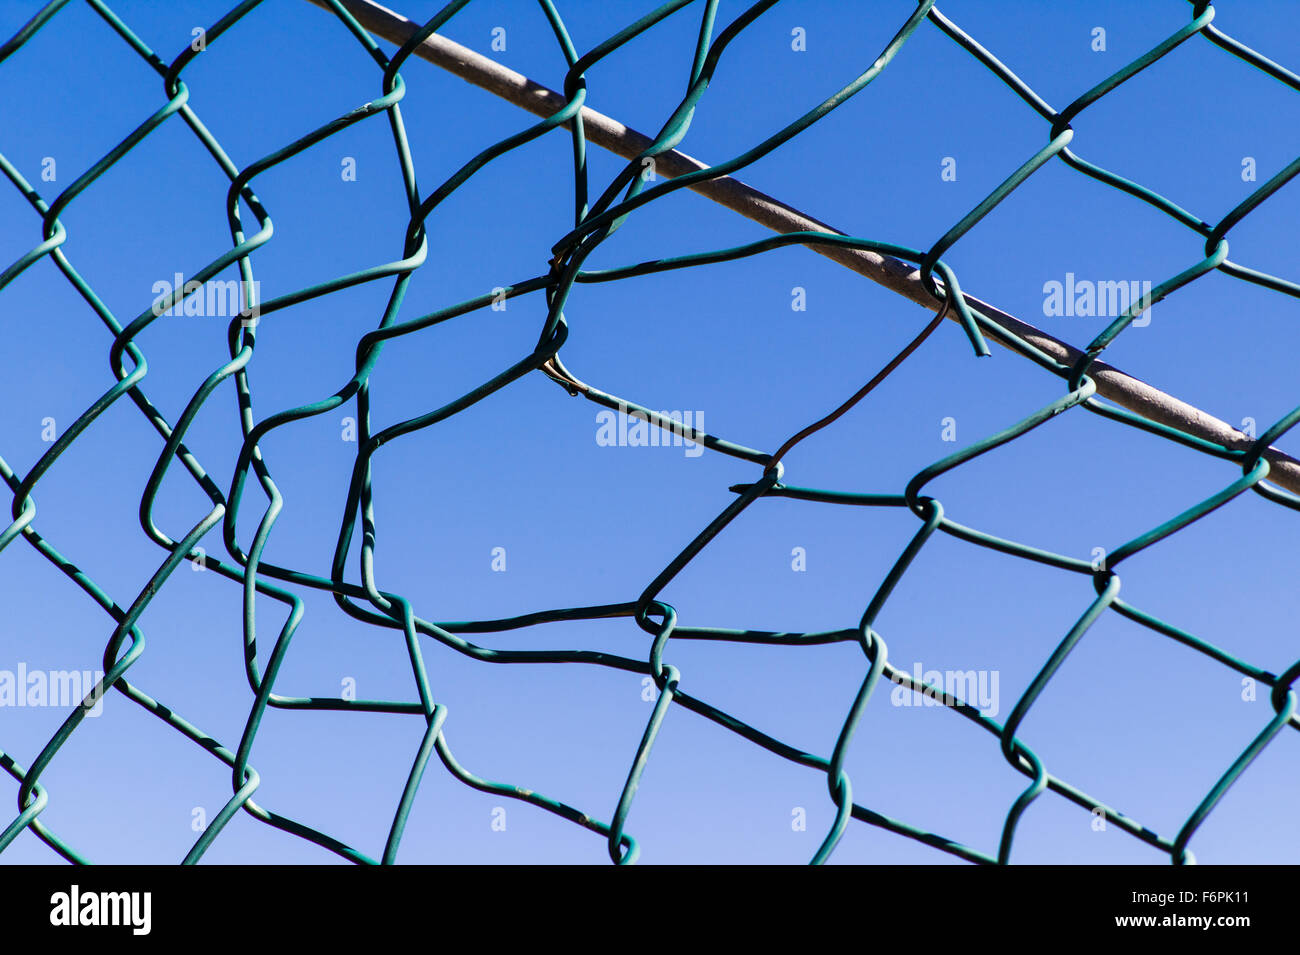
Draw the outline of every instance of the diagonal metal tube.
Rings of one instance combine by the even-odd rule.
[[[1247,450],[1255,441],[1222,420],[1104,362],[1095,361],[1087,373],[1096,382],[1097,394],[1154,422],[1234,450]],[[566,104],[564,96],[460,44],[434,33],[414,50],[414,54],[538,116],[551,116]],[[778,233],[806,231],[846,234],[728,175],[690,185],[690,189]],[[917,268],[898,259],[867,250],[825,245],[808,245],[816,252],[933,311],[939,305],[924,289]],[[588,107],[581,108],[586,140],[625,158],[633,159],[653,143],[650,137]],[[1082,351],[966,292],[964,298],[984,315],[1064,364],[1074,363]],[[419,25],[371,0],[339,0],[366,30],[401,46],[419,29]],[[1269,482],[1300,495],[1300,461],[1271,447],[1263,455],[1270,463]],[[674,149],[655,156],[655,173],[671,178],[708,168],[707,164]],[[327,10],[327,0],[308,0]],[[995,334],[988,336],[1003,345]]]

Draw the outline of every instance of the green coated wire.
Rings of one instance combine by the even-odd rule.
[[[564,104],[557,112],[481,150],[428,194],[420,192],[402,115],[406,86],[399,71],[417,47],[470,2],[451,1],[389,58],[342,3],[330,0],[332,14],[381,70],[378,97],[241,167],[192,110],[182,73],[203,52],[188,45],[171,64],[158,57],[102,0],[84,1],[161,79],[160,104],[124,139],[48,203],[1,153],[0,169],[40,222],[39,242],[0,273],[0,290],[47,256],[108,329],[113,381],[22,476],[0,458],[0,477],[12,494],[12,523],[0,529],[0,551],[21,538],[80,588],[114,623],[103,653],[104,676],[26,767],[0,750],[0,768],[18,783],[17,814],[0,833],[0,852],[28,831],[70,863],[90,862],[40,820],[57,796],[40,783],[42,776],[103,693],[114,689],[231,769],[231,794],[182,861],[197,863],[238,812],[358,863],[395,863],[414,801],[434,755],[451,776],[474,789],[531,804],[602,837],[613,863],[634,863],[641,849],[627,828],[661,727],[680,706],[791,762],[824,774],[835,817],[811,861],[825,862],[853,819],[978,864],[1009,863],[1020,819],[1045,791],[1098,814],[1178,864],[1194,861],[1188,843],[1231,786],[1287,724],[1300,729],[1293,683],[1300,675],[1300,659],[1275,675],[1121,599],[1118,563],[1178,532],[1248,490],[1299,511],[1300,497],[1269,484],[1265,449],[1300,421],[1300,406],[1281,418],[1243,452],[1188,435],[1097,399],[1088,368],[1146,308],[1214,271],[1300,298],[1300,285],[1229,261],[1226,234],[1300,172],[1300,157],[1278,172],[1214,225],[1166,197],[1090,162],[1071,151],[1073,118],[1196,35],[1299,93],[1300,76],[1218,30],[1210,2],[1194,0],[1191,18],[1162,41],[1058,111],[928,0],[922,0],[866,69],[801,116],[728,161],[650,187],[641,164],[680,144],[731,43],[779,1],[757,1],[714,36],[719,0],[702,0],[698,37],[683,96],[650,144],[591,201],[582,110],[590,67],[695,1],[671,0],[580,55],[553,0],[538,0],[565,61]],[[635,598],[619,604],[542,610],[502,620],[432,622],[418,616],[409,598],[380,589],[375,570],[374,457],[385,444],[445,420],[536,370],[598,405],[641,412],[656,425],[760,468],[753,482],[730,487],[735,497]],[[569,330],[562,311],[574,284],[629,281],[637,276],[734,260],[795,244],[820,244],[876,251],[915,263],[940,314],[907,348],[853,396],[770,453],[692,428],[576,379],[559,360]],[[245,313],[229,323],[227,359],[205,377],[174,424],[148,399],[148,361],[135,340],[160,314],[154,304],[128,321],[119,320],[67,257],[61,213],[163,125],[179,117],[229,181],[226,202],[231,248],[188,273],[198,285],[233,265],[251,290],[255,254],[275,236],[271,215],[252,189],[255,178],[345,129],[379,115],[388,119],[409,214],[401,257],[258,303],[245,297]],[[925,251],[864,237],[798,232],[724,249],[598,270],[584,270],[584,260],[638,209],[684,187],[740,170],[788,142],[871,84],[927,21],[977,60],[1048,124],[1045,143]],[[882,679],[919,693],[937,690],[893,666],[875,620],[934,533],[1089,578],[1094,593],[1002,724],[957,698],[949,709],[993,735],[1008,766],[1029,780],[1004,817],[1000,843],[982,852],[857,803],[845,762]],[[1273,714],[1172,837],[1165,837],[1053,774],[1017,731],[1064,661],[1099,618],[1111,611],[1270,688]],[[499,296],[482,295],[403,322],[396,321],[411,277],[427,260],[427,233],[444,201],[505,153],[556,130],[567,130],[573,146],[574,228],[545,251],[548,271],[502,286],[506,298],[542,293],[547,308],[536,345],[486,381],[441,407],[374,432],[369,415],[369,380],[386,342],[486,308]],[[1204,255],[1158,285],[1095,338],[1073,365],[1065,365],[970,305],[942,255],[967,236],[993,208],[1053,159],[1161,211],[1204,239]],[[1241,475],[1204,499],[1112,550],[1104,567],[956,523],[924,488],[929,482],[1077,407],[1241,467]],[[658,696],[608,821],[520,785],[484,779],[458,763],[446,739],[454,715],[437,698],[425,655],[449,650],[487,664],[588,664],[649,676]],[[913,512],[921,524],[874,593],[857,625],[821,632],[772,632],[683,625],[659,593],[751,505],[771,497],[838,506],[896,508]],[[1027,416],[920,470],[899,494],[807,488],[783,484],[785,451],[808,434],[829,426],[925,341],[951,307],[977,355],[988,355],[987,334],[1062,381],[1065,393]],[[422,719],[425,727],[378,859],[254,801],[261,779],[251,762],[267,709],[402,713]],[[165,554],[144,588],[124,608],[37,531],[40,479],[107,409],[126,396],[163,440],[138,506],[141,529]],[[198,542],[219,527],[228,560],[204,555],[206,567],[242,588],[242,655],[253,703],[233,751],[129,681],[127,674],[147,649],[139,618],[181,563],[199,558]],[[798,646],[856,642],[865,656],[861,682],[827,756],[805,752],[687,692],[682,671],[667,660],[674,639]],[[254,305],[260,316],[359,284],[391,280],[390,296],[376,326],[355,342],[355,373],[331,394],[259,420],[254,415],[248,370],[255,357],[258,323],[246,321]],[[263,560],[284,502],[261,444],[271,432],[355,401],[360,439],[328,577]],[[415,686],[412,700],[359,700],[286,695],[274,691],[303,615],[303,589],[330,593],[342,612],[366,624],[402,632]],[[645,658],[582,650],[497,650],[466,638],[557,622],[628,618],[651,638]],[[241,442],[229,488],[223,491],[184,440],[211,395],[229,380],[236,391]],[[171,464],[179,461],[212,505],[189,529],[168,532],[154,523],[154,504]],[[71,0],[52,0],[0,47],[0,65],[58,17]],[[258,665],[257,596],[285,607],[263,668]],[[242,546],[235,531],[246,489],[259,488],[266,502],[252,539]],[[206,50],[262,1],[244,0],[206,31]],[[347,579],[345,564],[360,522],[358,583]],[[180,288],[160,303],[164,311],[193,293]],[[240,205],[251,212],[258,229],[248,235]]]

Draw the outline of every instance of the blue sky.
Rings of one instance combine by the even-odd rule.
[[[534,372],[449,419],[386,444],[375,456],[376,579],[428,621],[466,621],[633,600],[762,467],[677,447],[606,447],[597,442],[599,408]],[[852,394],[924,327],[930,313],[805,248],[791,247],[732,262],[573,288],[563,363],[591,385],[654,409],[692,410],[709,433],[768,453]],[[958,45],[926,21],[873,84],[737,177],[852,235],[926,250],[1048,140],[1048,124]],[[1029,713],[1018,734],[1053,773],[1169,839],[1272,715],[1266,687],[1245,701],[1240,673],[1109,612],[1090,629]],[[1077,408],[926,486],[954,522],[1085,561],[1134,538],[1230,484],[1239,468]],[[1215,222],[1300,153],[1300,100],[1292,90],[1197,36],[1075,118],[1073,151]],[[422,647],[449,748],[474,773],[542,793],[609,822],[651,711],[639,674],[588,665],[479,663],[426,638]],[[806,632],[852,628],[920,523],[910,511],[768,498],[756,501],[661,591],[682,626]],[[1201,261],[1203,239],[1145,204],[1082,175],[1053,159],[943,255],[966,290],[1079,347],[1111,318],[1044,315],[1045,282],[1163,281]],[[668,711],[626,822],[646,862],[806,862],[835,818],[824,773],[791,763],[677,705]],[[1062,396],[1064,382],[1003,348],[977,360],[959,326],[948,321],[868,399],[784,458],[788,485],[898,495],[916,472]],[[1096,594],[1090,578],[934,535],[875,621],[895,667],[996,673],[1000,722]],[[75,732],[41,776],[50,800],[40,819],[92,862],[178,862],[195,842],[195,809],[210,819],[230,796],[229,769],[119,693]],[[224,206],[229,181],[178,117],[170,118],[63,211],[64,253],[123,324],[149,307],[155,282],[193,273],[231,247]],[[335,17],[300,0],[266,0],[184,70],[192,106],[240,169],[381,94],[381,72]],[[1122,565],[1122,598],[1259,667],[1279,674],[1296,660],[1293,512],[1249,492]],[[165,102],[159,77],[85,3],[72,2],[0,67],[0,151],[49,202]],[[1104,359],[1234,425],[1253,417],[1260,432],[1293,409],[1294,298],[1214,272],[1153,306],[1150,323],[1121,334]],[[864,72],[915,8],[909,1],[777,3],[728,48],[679,148],[714,164],[749,149]],[[263,300],[401,257],[408,212],[389,123],[376,114],[256,177],[276,233],[252,257]],[[896,706],[882,683],[866,707],[844,765],[859,804],[995,856],[1005,816],[1027,781],[1003,759],[996,737],[941,707]],[[489,163],[429,216],[427,259],[410,279],[399,322],[546,272],[552,245],[573,227],[571,138],[556,130]],[[269,710],[252,750],[260,803],[378,858],[425,725],[418,715]],[[99,416],[37,483],[35,528],[125,608],[167,557],[139,528],[140,497],[164,443],[128,398]],[[46,452],[44,418],[63,429],[113,384],[108,330],[46,256],[0,291],[9,373],[0,378],[0,456],[21,476]],[[950,0],[939,8],[1059,110],[1190,20],[1185,0],[1101,3]],[[687,692],[804,751],[828,758],[869,663],[856,643],[788,648],[678,639],[664,651]],[[139,618],[149,644],[127,678],[226,746],[236,746],[253,702],[244,674],[240,586],[182,563]],[[547,316],[536,292],[390,341],[369,378],[375,430],[443,406],[531,352]],[[432,760],[397,856],[400,862],[603,862],[605,839],[535,807],[465,787]],[[385,278],[264,315],[249,370],[255,420],[324,398],[353,375],[357,339],[378,325],[393,284]],[[264,560],[328,577],[358,444],[343,439],[356,403],[276,429],[260,445],[285,501]],[[84,593],[20,538],[0,551],[0,671],[98,668],[114,624]],[[327,594],[297,587],[306,611],[275,685],[285,695],[335,697],[350,679],[363,699],[417,699],[402,634],[347,618]],[[408,60],[401,109],[423,197],[482,149],[534,123],[534,118],[425,62]],[[1190,843],[1200,862],[1296,862],[1300,840],[1292,803],[1300,748],[1288,729],[1267,746]],[[686,93],[703,4],[692,3],[588,70],[587,105],[653,135]],[[643,205],[584,264],[590,270],[739,245],[769,233],[688,190]],[[1013,863],[1164,863],[1168,856],[1049,792],[1019,822]],[[172,423],[206,377],[227,361],[227,317],[163,316],[135,339],[150,365],[141,388]],[[439,32],[553,88],[563,86],[565,60],[537,4],[474,0]],[[472,639],[495,649],[598,649],[645,661],[651,639],[628,618],[546,624]],[[1290,279],[1299,193],[1286,186],[1229,233],[1232,261]],[[120,1],[111,8],[168,63],[227,10],[223,3]],[[329,863],[338,856],[237,813],[203,861]],[[1215,26],[1287,67],[1299,62],[1292,3],[1221,3]],[[222,383],[185,439],[225,494],[242,441],[233,381]],[[946,863],[954,857],[854,820],[831,862]],[[580,54],[653,8],[650,2],[574,0],[558,5]],[[67,715],[66,707],[0,708],[0,749],[28,767]],[[178,464],[161,485],[154,521],[179,539],[212,505]],[[14,187],[0,187],[0,269],[40,242],[40,219]],[[236,530],[246,549],[267,504],[250,480]],[[598,196],[626,162],[590,147],[591,196]],[[258,597],[260,660],[285,618],[283,605]],[[58,856],[23,832],[0,863],[54,862]],[[0,35],[12,36],[38,5],[1,0]],[[16,815],[18,783],[4,776],[0,830]],[[404,0],[398,12],[423,23],[440,4]],[[722,0],[718,32],[746,9]],[[218,529],[201,544],[226,558]],[[346,579],[360,580],[355,540]]]

